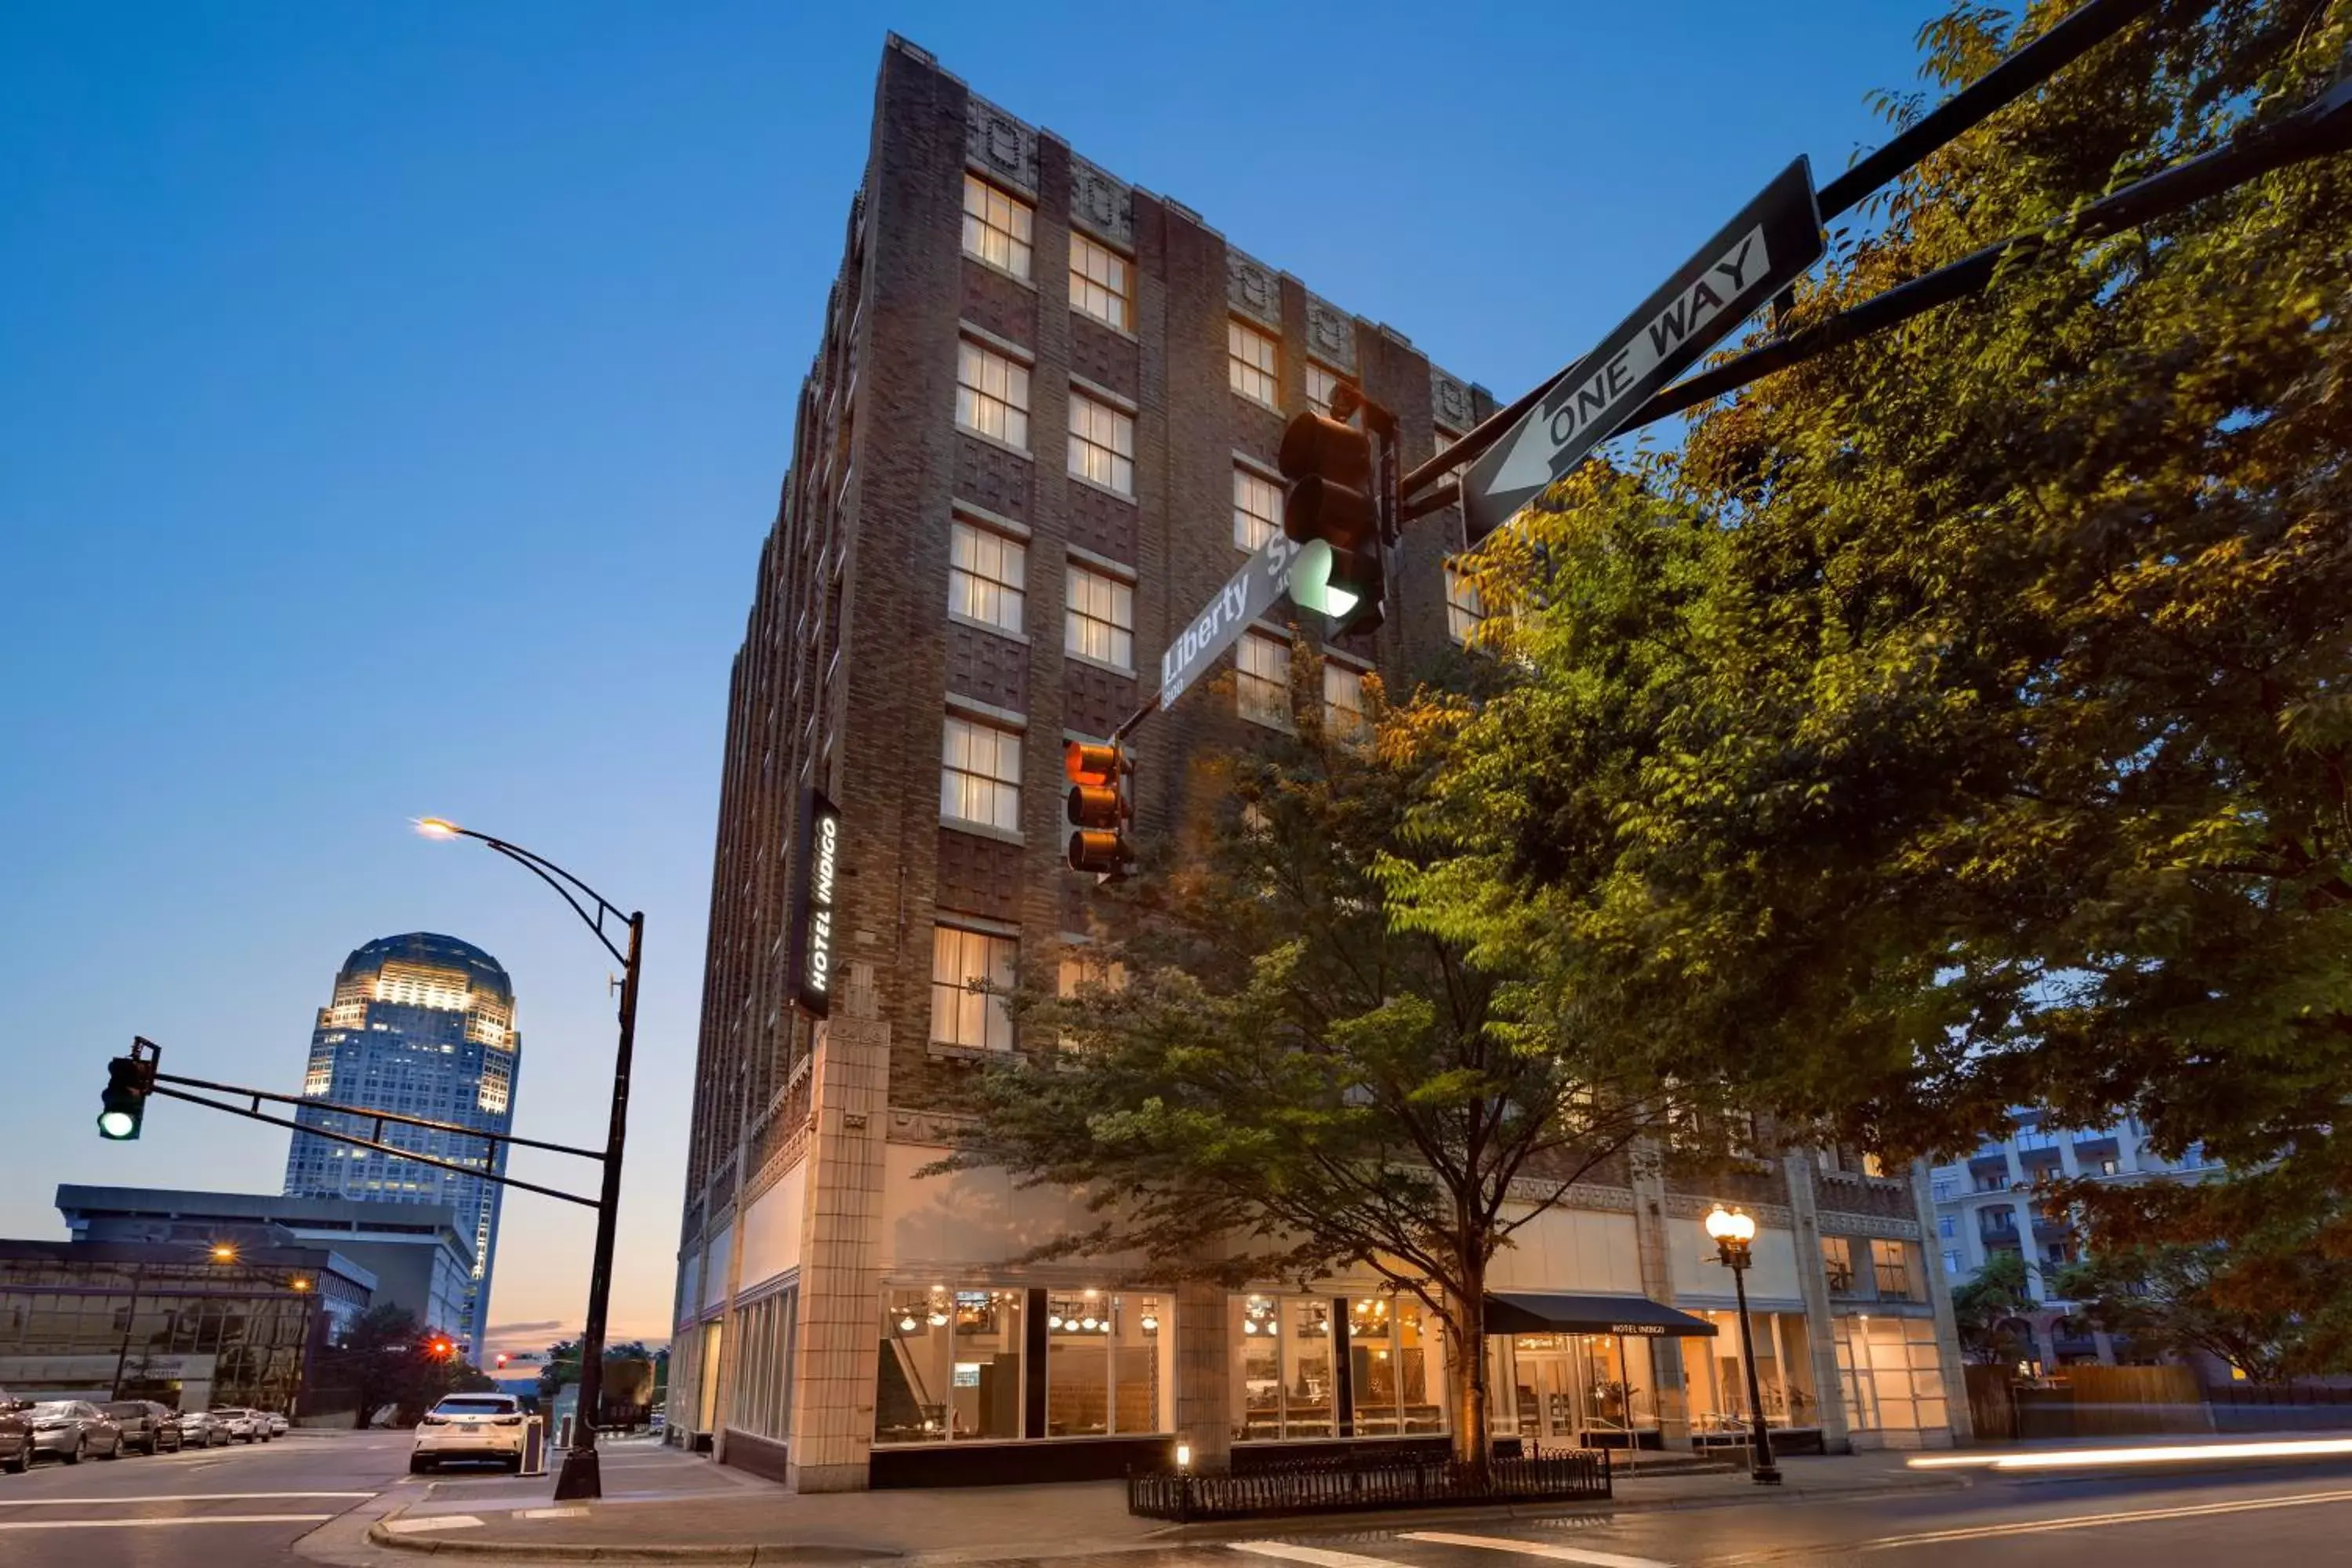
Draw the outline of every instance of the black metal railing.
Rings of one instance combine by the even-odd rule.
[[[1245,1476],[1167,1471],[1129,1474],[1128,1498],[1130,1515],[1185,1521],[1510,1500],[1604,1500],[1612,1497],[1612,1471],[1607,1449],[1569,1449],[1491,1461],[1483,1478],[1467,1464],[1451,1458],[1357,1460],[1345,1463],[1299,1463]]]

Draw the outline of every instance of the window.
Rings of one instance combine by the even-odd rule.
[[[935,926],[930,1038],[936,1043],[1002,1051],[1012,1048],[1014,1036],[1004,993],[1013,984],[1017,943],[1013,939],[944,924]],[[988,992],[971,989],[975,984],[995,988]]]
[[[1129,328],[1129,261],[1075,230],[1071,235],[1070,278],[1070,302],[1073,308],[1122,331]]]
[[[875,1405],[876,1445],[1016,1439],[1022,1436],[1024,1346],[1022,1310],[1025,1292],[1020,1289],[938,1288],[896,1289],[884,1292]]]
[[[1356,743],[1369,740],[1371,732],[1363,714],[1363,671],[1328,658],[1323,666],[1323,721],[1327,732],[1333,738]]]
[[[954,614],[1018,634],[1023,630],[1025,601],[1025,545],[1001,535],[957,520],[952,525],[950,610]]]
[[[1955,1239],[1957,1233],[1957,1220],[1955,1215],[1948,1214],[1938,1215],[1938,1229],[1939,1237],[1944,1239]]]
[[[1876,1293],[1881,1299],[1900,1300],[1919,1300],[1924,1298],[1915,1292],[1909,1248],[1906,1243],[1895,1240],[1872,1240],[1870,1247]]]
[[[1237,647],[1237,710],[1244,719],[1277,728],[1289,728],[1291,721],[1289,700],[1289,646],[1272,637],[1254,632],[1244,635]]]
[[[1855,1279],[1851,1241],[1843,1237],[1825,1237],[1820,1238],[1822,1256],[1829,1289],[1834,1294],[1850,1294],[1854,1290]]]
[[[1229,319],[1229,374],[1233,390],[1270,408],[1278,408],[1278,352],[1275,338]]]
[[[1465,569],[1450,559],[1444,567],[1449,637],[1458,645],[1468,646],[1486,614],[1475,583]]]
[[[1282,528],[1283,493],[1277,483],[1250,469],[1236,466],[1234,477],[1234,541],[1236,548],[1254,552]]]
[[[1020,828],[1021,737],[1013,732],[951,715],[945,720],[940,811],[943,818],[1014,831]]]
[[[1309,360],[1305,366],[1307,400],[1313,411],[1329,416],[1332,412],[1332,397],[1338,387],[1346,384],[1345,378],[1339,374]]]
[[[1133,472],[1134,428],[1132,416],[1074,390],[1070,401],[1069,473],[1128,496],[1134,494]]]
[[[964,184],[963,247],[968,254],[1024,279],[1031,276],[1031,207],[967,173]]]
[[[1442,1375],[1431,1360],[1438,1337],[1434,1323],[1424,1323],[1423,1305],[1409,1294],[1384,1292],[1347,1299],[1350,1387],[1357,1436],[1434,1434],[1444,1430],[1441,1405]]]
[[[1116,1295],[1092,1289],[1055,1293],[1047,1297],[1046,1436],[1095,1436],[1163,1431],[1161,1344],[1173,1339],[1167,1299],[1151,1295]]]
[[[1066,652],[1124,669],[1132,669],[1133,590],[1129,584],[1072,563],[1067,568],[1067,605],[1066,619]]]
[[[1958,1249],[1951,1248],[1944,1248],[1942,1254],[1944,1264],[1948,1275],[1958,1275],[1963,1270],[1962,1255]]]
[[[967,339],[960,342],[957,421],[962,427],[1025,450],[1028,439],[1029,368]]]
[[[796,1320],[796,1289],[788,1289],[738,1310],[733,1318],[740,1369],[730,1393],[729,1425],[736,1429],[782,1441],[790,1436],[791,1359]]]
[[[1235,1348],[1234,1373],[1240,1384],[1234,1436],[1240,1439],[1330,1436],[1336,1432],[1337,1391],[1332,1354],[1332,1300],[1318,1297],[1273,1297],[1254,1295],[1231,1299],[1231,1310],[1239,1331],[1232,1336]]]

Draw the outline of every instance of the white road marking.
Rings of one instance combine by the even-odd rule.
[[[364,1499],[378,1495],[371,1491],[331,1490],[281,1490],[238,1493],[194,1494],[157,1494],[32,1499],[23,1500],[0,1498],[0,1508],[104,1506],[138,1503],[331,1498],[336,1499]]]
[[[545,1519],[576,1517],[587,1515],[591,1510],[583,1506],[549,1507],[526,1509],[516,1510],[515,1517],[526,1519]]]
[[[1659,1560],[1522,1540],[1439,1531],[1403,1531],[1400,1538],[1420,1542],[1494,1550],[1605,1568],[1670,1568]]]
[[[1816,1557],[1825,1553],[1890,1551],[1978,1540],[2104,1527],[2131,1523],[2336,1503],[2352,1503],[2352,1489],[2333,1491],[2287,1495],[2211,1503],[2061,1517],[2054,1519],[1969,1527],[1842,1543],[1780,1550],[1708,1560],[1716,1568]]]
[[[478,1517],[467,1514],[451,1514],[419,1518],[407,1518],[382,1521],[382,1527],[390,1533],[404,1534],[444,1530],[480,1527],[483,1522]]]
[[[327,1513],[285,1513],[281,1514],[212,1515],[74,1521],[0,1521],[0,1531],[63,1530],[110,1528],[173,1527],[189,1525],[238,1524],[296,1522],[320,1523],[336,1517]]]
[[[1275,1541],[1227,1542],[1229,1549],[1315,1564],[1318,1568],[1407,1568],[1393,1561]]]

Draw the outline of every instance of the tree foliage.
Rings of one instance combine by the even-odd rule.
[[[1983,1363],[2004,1364],[2015,1362],[2032,1351],[2010,1325],[2034,1307],[2023,1256],[2016,1251],[1993,1251],[1973,1279],[1953,1289],[1951,1296],[1955,1323],[1963,1352],[1971,1360]]]
[[[414,1424],[429,1406],[447,1393],[489,1388],[492,1382],[472,1365],[434,1356],[429,1350],[430,1337],[408,1308],[383,1302],[356,1316],[338,1343],[322,1356],[320,1382],[326,1387],[349,1391],[356,1399],[355,1426],[363,1426],[385,1405],[394,1406],[394,1423]]]
[[[2288,1344],[2298,1333],[2294,1313],[2279,1305],[2245,1301],[2231,1288],[2231,1254],[2217,1243],[2125,1247],[2096,1254],[2063,1270],[2055,1284],[2060,1294],[2076,1304],[2076,1314],[2095,1329],[2127,1338],[2134,1352],[2184,1358],[2200,1351],[2231,1366],[2258,1383],[2277,1380],[2292,1366]]]
[[[1724,1072],[1785,1121],[1898,1153],[1965,1147],[2022,1103],[2079,1126],[2134,1112],[2170,1154],[2200,1139],[2242,1182],[2188,1189],[2162,1216],[2170,1239],[2231,1239],[2216,1286],[2289,1272],[2264,1237],[2291,1237],[2335,1264],[2352,1260],[2345,1126],[2352,1058],[2352,380],[2346,375],[2352,159],[2304,162],[2137,228],[2092,240],[2069,234],[2066,216],[2088,198],[2299,107],[2344,68],[2352,13],[2319,0],[2177,0],[1925,163],[1836,241],[1792,319],[1808,323],[2018,231],[2040,234],[1980,297],[1768,378],[1696,419],[1679,453],[1645,450],[1576,475],[1476,560],[1501,688],[1479,700],[1432,693],[1407,714],[1449,753],[1417,824],[1444,853],[1393,888],[1405,915],[1568,997],[1622,991],[1654,1009],[1660,1072]],[[1939,86],[1972,79],[2066,8],[2052,0],[2011,19],[1967,5],[1925,30],[1927,76]],[[2231,1227],[2237,1213],[2300,1205],[2294,1226]],[[2110,1207],[2100,1246],[2133,1240],[2130,1212]],[[2341,1334],[2313,1351],[2346,1363]]]

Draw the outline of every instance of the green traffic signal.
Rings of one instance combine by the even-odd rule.
[[[96,1121],[102,1138],[110,1141],[131,1141],[139,1137],[151,1083],[150,1068],[136,1058],[120,1057],[109,1062],[109,1083],[102,1095],[102,1109]]]

